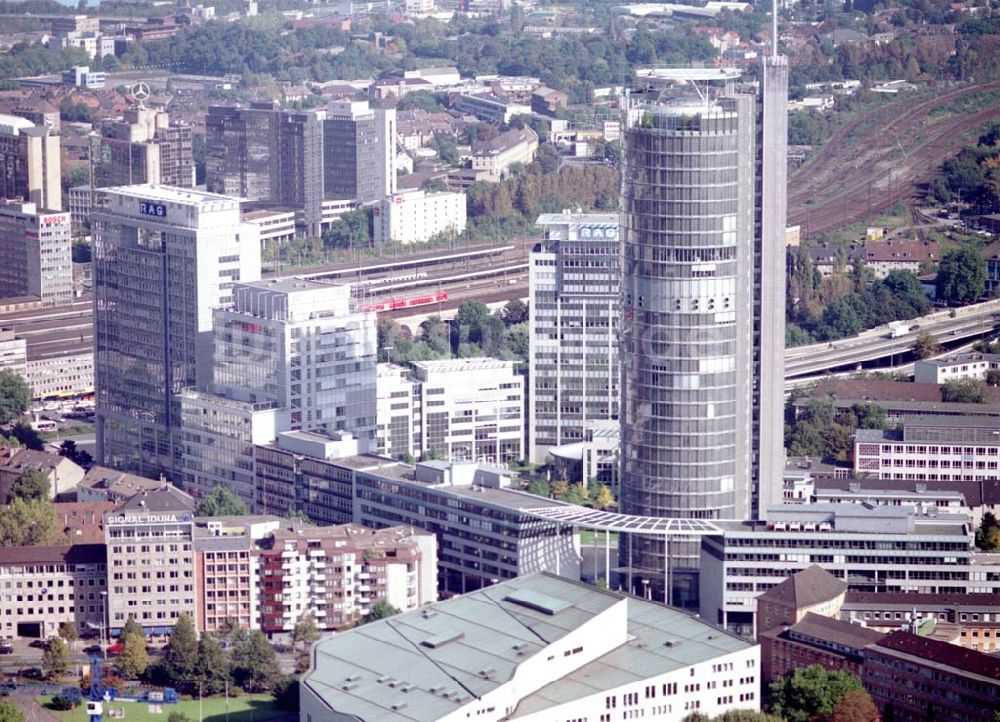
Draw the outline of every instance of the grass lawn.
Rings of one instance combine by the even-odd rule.
[[[604,546],[605,542],[605,532],[601,531],[585,530],[579,530],[581,545],[591,545]],[[610,534],[610,548],[616,548],[618,543],[618,533],[614,532]]]
[[[104,719],[109,722],[114,719],[108,715],[108,708],[124,708],[124,722],[166,722],[168,715],[172,712],[180,712],[194,722],[200,722],[199,701],[195,700],[187,700],[174,704],[162,704],[162,714],[149,714],[147,703],[125,702],[114,702],[105,705]],[[273,698],[269,695],[245,695],[240,697],[230,697],[228,703],[229,713],[228,722],[259,722],[290,714],[275,707]],[[226,701],[224,697],[213,697],[202,700],[203,718],[205,722],[226,722]],[[87,722],[86,705],[82,704],[72,711],[64,712],[48,710],[62,722]],[[49,698],[39,697],[38,702],[45,707]]]

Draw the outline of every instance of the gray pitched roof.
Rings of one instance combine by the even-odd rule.
[[[793,575],[764,593],[758,598],[768,601],[780,602],[801,608],[815,605],[839,596],[847,590],[847,583],[831,574],[818,565],[813,565]]]

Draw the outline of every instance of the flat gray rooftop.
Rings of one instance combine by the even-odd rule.
[[[438,719],[511,680],[520,665],[610,607],[627,598],[629,641],[522,699],[511,717],[515,718],[605,690],[746,649],[749,643],[678,610],[541,572],[513,580],[348,631],[319,642],[314,649],[314,664],[302,682],[332,709],[366,722],[408,722]]]

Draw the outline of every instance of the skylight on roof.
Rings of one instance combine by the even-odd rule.
[[[503,600],[549,615],[554,615],[572,606],[571,602],[562,599],[525,589],[519,589],[505,596]]]

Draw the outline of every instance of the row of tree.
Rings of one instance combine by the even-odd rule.
[[[980,212],[994,212],[1000,209],[1000,122],[993,125],[978,138],[976,145],[964,148],[953,158],[945,162],[931,188],[931,196],[940,203],[945,203],[960,200],[973,206]]]
[[[551,483],[543,479],[535,479],[529,483],[528,488],[529,493],[581,506],[588,506],[598,510],[605,510],[615,505],[616,501],[610,487],[594,479],[590,480],[586,485],[581,483],[570,483],[565,480],[557,480]]]
[[[487,356],[510,360],[526,361],[528,353],[528,308],[521,300],[513,299],[494,314],[485,303],[477,302],[463,302],[457,311],[455,319],[448,324],[438,316],[432,316],[421,324],[416,334],[391,319],[380,318],[378,322],[378,346],[380,350],[380,361],[404,363],[445,358]]]
[[[839,414],[832,399],[825,397],[813,397],[797,415],[793,404],[789,403],[786,414],[785,443],[790,455],[818,457],[830,461],[846,461],[853,447],[854,432],[858,429],[882,429],[886,427],[887,417],[885,409],[875,404],[856,404],[848,411]]]

